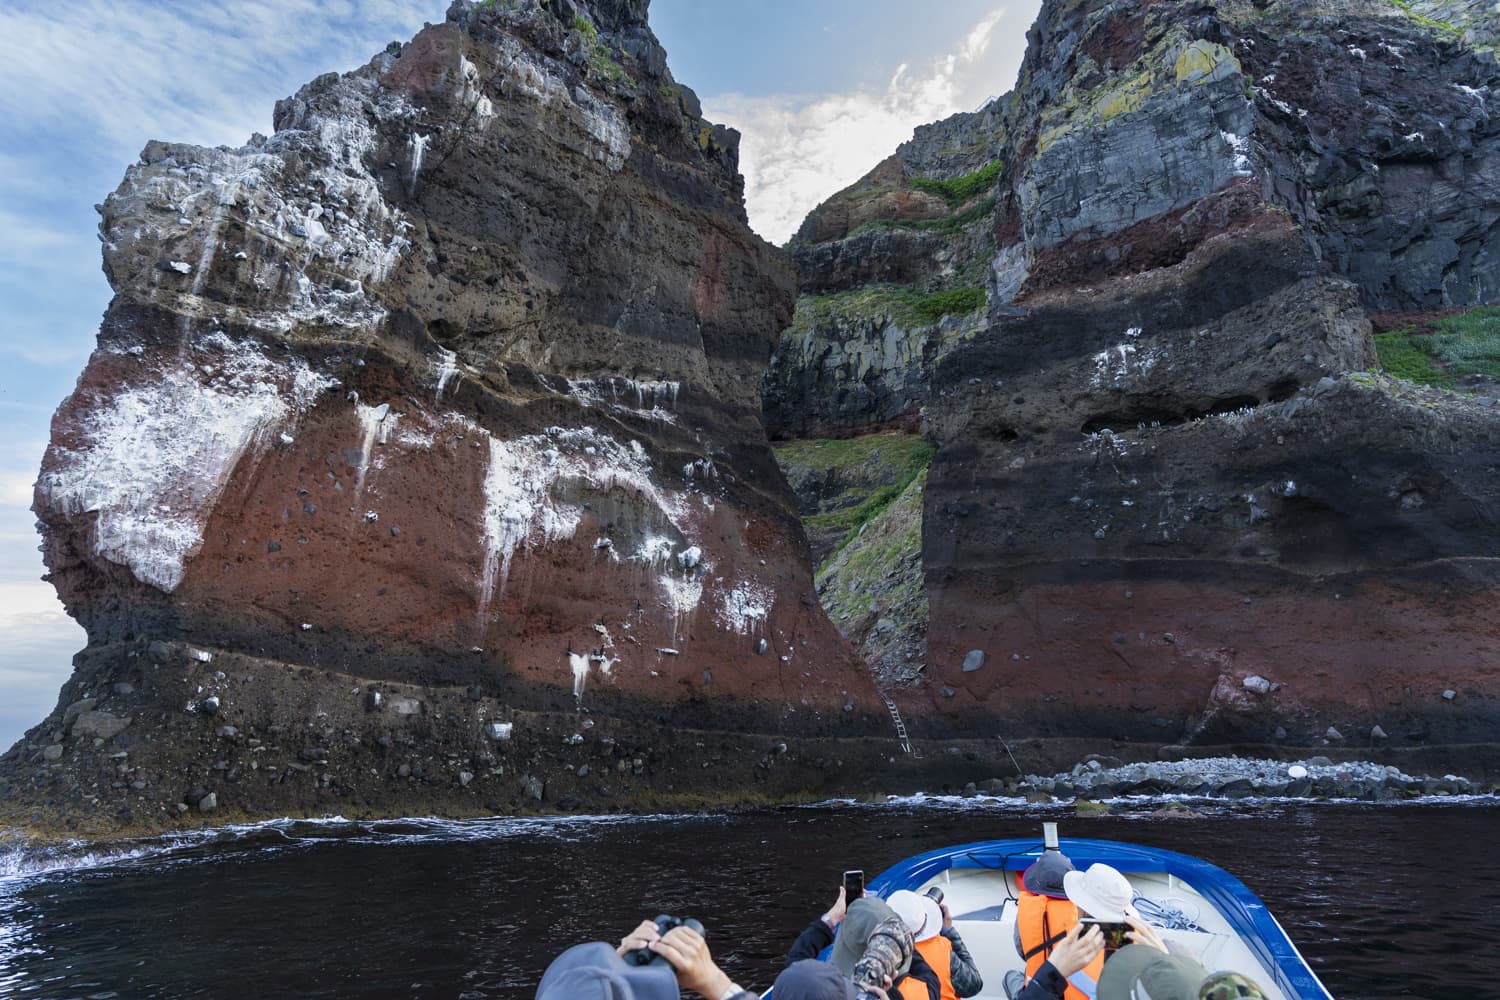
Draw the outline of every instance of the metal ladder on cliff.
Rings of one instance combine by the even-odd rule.
[[[917,759],[921,759],[921,754],[911,743],[903,720],[895,703],[882,693],[882,697],[892,717],[903,750]]]

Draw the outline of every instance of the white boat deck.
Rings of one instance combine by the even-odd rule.
[[[984,978],[983,1000],[1005,1000],[1003,981],[1007,970],[1025,968],[1014,943],[1018,873],[962,868],[946,870],[916,890],[921,893],[934,884],[942,888],[956,927]],[[1158,929],[1174,952],[1195,957],[1209,973],[1233,969],[1250,977],[1264,990],[1268,1000],[1290,1000],[1216,908],[1185,882],[1164,873],[1125,873],[1138,895],[1183,913],[1203,931]]]

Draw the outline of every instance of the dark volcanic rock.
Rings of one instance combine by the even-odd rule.
[[[322,76],[276,106],[276,133],[235,151],[152,142],[102,208],[105,267],[116,293],[88,368],[58,415],[35,495],[52,581],[89,636],[89,669],[68,685],[74,699],[137,683],[128,717],[84,713],[73,736],[131,742],[132,765],[191,756],[171,735],[210,694],[221,716],[248,733],[300,719],[300,703],[260,702],[230,669],[230,653],[336,675],[373,747],[379,726],[418,724],[433,712],[425,688],[484,691],[463,713],[475,753],[487,745],[477,712],[587,704],[649,723],[861,729],[880,719],[840,709],[876,703],[866,673],[816,607],[802,532],[762,431],[759,384],[778,331],[791,319],[791,271],[744,223],[735,132],[701,121],[694,96],[672,80],[639,2],[454,4],[447,20],[350,74]],[[152,659],[200,680],[185,698],[143,675],[146,640]],[[407,684],[404,695],[367,703],[356,693],[374,682]],[[753,655],[755,639],[769,638],[774,658]],[[281,809],[262,792],[252,808]],[[177,641],[197,647],[177,661]]]
[[[907,712],[912,729],[1196,741],[1273,740],[1306,746],[1381,724],[1393,743],[1490,741],[1500,729],[1500,688],[1478,666],[1500,655],[1495,533],[1500,414],[1486,399],[1425,390],[1364,373],[1378,367],[1367,312],[1450,308],[1500,300],[1500,125],[1489,112],[1500,78],[1491,50],[1500,18],[1480,4],[1227,0],[1187,5],[1050,0],[1042,6],[1016,90],[982,110],[925,129],[896,157],[813,213],[793,246],[804,296],[768,377],[767,412],[779,435],[856,433],[917,409],[920,430],[939,446],[927,477],[921,556],[928,600],[926,712]],[[933,329],[889,320],[912,295],[951,287],[979,244],[899,196],[990,169],[986,311]],[[855,574],[819,583],[822,593],[859,594],[868,584]],[[1478,685],[1476,700],[1444,699],[1457,675]],[[964,671],[976,648],[991,667]]]

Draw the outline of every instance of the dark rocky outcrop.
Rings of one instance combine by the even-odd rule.
[[[817,607],[804,537],[761,426],[760,381],[778,332],[791,320],[791,271],[746,225],[734,132],[703,121],[693,93],[675,82],[646,23],[645,0],[454,3],[446,20],[350,74],[321,76],[275,108],[276,133],[230,150],[152,142],[101,209],[105,267],[116,292],[88,367],[59,414],[35,494],[51,581],[90,637],[57,711],[3,759],[5,819],[46,827],[65,803],[89,802],[105,824],[121,809],[146,827],[175,817],[185,789],[215,791],[218,815],[262,815],[294,809],[465,810],[510,799],[509,782],[523,774],[555,782],[564,762],[537,756],[528,721],[584,708],[646,743],[662,726],[821,735],[890,731],[865,670]],[[386,784],[400,761],[436,755],[469,780]],[[253,750],[292,754],[273,785],[252,772]],[[513,722],[517,740],[498,747],[484,734],[493,722]],[[330,751],[329,765],[294,758],[303,743]],[[67,720],[64,707],[87,699],[93,710]]]
[[[154,141],[102,208],[105,267],[116,292],[88,367],[59,413],[35,493],[50,579],[90,636],[54,712],[0,760],[0,824],[33,831],[99,833],[284,814],[658,808],[860,788],[943,787],[1000,776],[1012,737],[1031,768],[1105,751],[1125,762],[1252,746],[1264,757],[1367,739],[1360,756],[1491,775],[1500,723],[1499,409],[1493,402],[1381,376],[1370,327],[1500,299],[1500,120],[1493,120],[1500,14],[1470,0],[1047,0],[1014,91],[976,112],[931,125],[813,213],[782,256],[747,229],[733,131],[703,121],[696,97],[672,79],[639,0],[458,0],[446,20],[350,74],[322,76],[276,107],[276,134],[215,151]],[[868,665],[926,754],[894,757],[890,723]],[[837,462],[876,436],[912,462]],[[800,458],[789,491],[767,439]]]
[[[1211,743],[1238,740],[1318,744],[1377,726],[1393,746],[1493,742],[1500,719],[1500,691],[1480,665],[1495,658],[1500,605],[1494,532],[1500,415],[1489,403],[1361,373],[1378,368],[1367,314],[1463,307],[1500,299],[1492,240],[1500,215],[1496,130],[1486,109],[1496,81],[1494,13],[1477,4],[1234,0],[1181,4],[1054,0],[1043,5],[1016,89],[981,111],[922,129],[898,156],[812,214],[792,247],[804,295],[768,378],[767,420],[781,435],[857,433],[903,414],[939,447],[928,472],[921,552],[929,608],[922,701],[902,699],[913,730]],[[963,222],[937,227],[914,193],[966,191],[994,245],[984,271],[985,309],[931,329],[892,322],[893,280],[924,296],[956,287],[941,255],[974,251]],[[858,576],[818,582],[825,596],[859,588]],[[969,184],[989,173],[982,200]]]

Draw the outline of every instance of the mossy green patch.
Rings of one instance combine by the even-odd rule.
[[[598,42],[598,34],[597,29],[589,19],[582,14],[575,14],[572,22],[574,29],[580,33],[591,45]]]
[[[1437,33],[1456,39],[1463,39],[1465,34],[1462,28],[1448,22],[1439,20],[1420,13],[1414,9],[1410,0],[1388,0],[1392,5],[1402,10],[1416,23]]]
[[[934,194],[944,199],[950,207],[957,207],[992,189],[1003,167],[1002,161],[996,160],[976,172],[948,179],[913,178],[910,183],[914,189]]]
[[[862,523],[851,528],[817,572],[817,583],[825,610],[838,622],[857,620],[877,610],[926,619],[926,598],[921,569],[910,565],[912,558],[919,558],[921,546],[922,510],[926,476],[925,466]]]
[[[1431,339],[1432,348],[1436,356],[1445,366],[1450,376],[1455,378],[1471,374],[1481,374],[1500,378],[1500,307],[1487,306],[1436,322]]]
[[[1412,327],[1377,335],[1374,339],[1381,365],[1393,377],[1436,387],[1448,387],[1458,378],[1468,375],[1483,375],[1500,378],[1500,307],[1485,306],[1439,320],[1423,328]]]
[[[1448,380],[1442,371],[1433,364],[1432,356],[1418,343],[1418,337],[1408,331],[1402,330],[1376,335],[1374,340],[1381,367],[1393,377],[1428,385],[1443,386],[1448,385]]]
[[[909,220],[893,219],[872,220],[859,226],[853,233],[868,231],[914,230],[946,235],[950,235],[992,215],[997,200],[994,196],[990,196],[960,212],[942,218]]]
[[[927,469],[935,449],[929,442],[913,435],[879,434],[850,439],[822,439],[797,441],[776,445],[777,462],[786,470],[814,470],[821,475],[848,483],[839,495],[827,499],[822,505],[825,511],[806,518],[809,526],[840,531],[844,535],[834,554],[863,526],[890,506]]]
[[[933,293],[923,297],[914,306],[920,318],[929,323],[935,323],[948,315],[966,315],[984,307],[987,296],[982,288],[974,287],[964,287]]]
[[[910,286],[876,284],[849,291],[813,296],[803,296],[798,301],[793,330],[801,330],[839,317],[859,319],[884,317],[904,326],[922,326],[935,324],[945,316],[967,314],[985,306],[985,294],[983,288],[969,287],[928,294]]]

